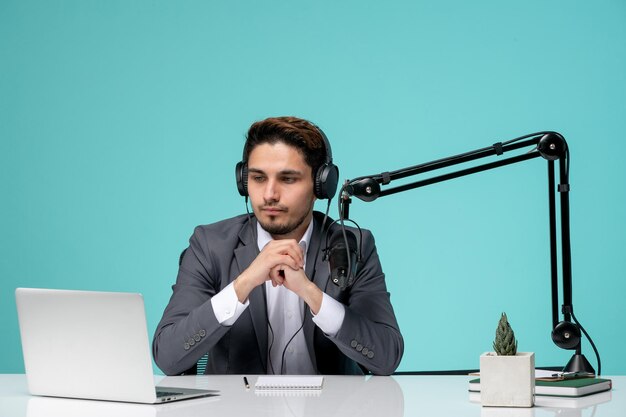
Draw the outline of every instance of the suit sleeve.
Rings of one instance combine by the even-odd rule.
[[[369,231],[363,229],[362,249],[362,264],[353,284],[349,289],[347,295],[338,294],[346,307],[344,321],[336,336],[331,339],[344,354],[374,374],[381,375],[390,375],[396,370],[403,356],[404,344],[386,286],[385,278],[376,249],[373,237]]]
[[[209,251],[207,240],[198,226],[190,239],[190,244],[182,260],[172,295],[155,332],[152,346],[154,359],[159,368],[167,375],[175,375],[180,374],[194,367],[198,360],[228,332],[229,327],[221,325],[215,315],[210,299],[221,290],[221,278]]]

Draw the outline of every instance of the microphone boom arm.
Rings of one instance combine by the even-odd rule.
[[[570,320],[573,315],[572,293],[571,255],[569,205],[569,153],[566,141],[561,134],[551,131],[545,131],[522,136],[505,142],[500,142],[488,147],[394,171],[356,178],[345,182],[340,193],[340,218],[348,219],[351,196],[370,203],[378,198],[493,169],[541,157],[548,161],[549,215],[551,275],[553,341],[557,346],[567,349],[575,349],[576,353],[563,370],[568,371],[582,371],[596,373],[581,352],[580,331],[578,321],[575,326]],[[492,156],[500,156],[507,152],[530,146],[535,146],[529,152],[500,160],[385,189],[380,188],[395,180],[409,177]],[[562,310],[564,321],[559,323],[558,302],[558,270],[556,212],[556,192],[560,193],[560,219],[563,303]],[[559,186],[555,186],[555,160],[559,160]],[[599,355],[593,341],[589,339],[598,359],[598,370],[601,370]]]

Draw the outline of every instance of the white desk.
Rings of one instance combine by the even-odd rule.
[[[253,386],[257,376],[247,376],[251,386],[250,390],[245,389],[242,376],[212,376],[154,377],[159,385],[197,388],[220,389],[220,397],[189,400],[160,405],[148,405],[38,397],[28,395],[25,375],[1,374],[0,379],[0,417],[79,417],[91,417],[106,416],[116,417],[173,416],[177,417],[202,416],[254,417],[299,416],[325,417],[336,416],[382,417],[423,416],[539,417],[544,416],[572,417],[577,416],[612,417],[626,417],[626,376],[608,377],[613,379],[613,391],[598,397],[585,397],[587,403],[575,408],[574,401],[555,408],[539,406],[526,409],[498,408],[482,408],[479,403],[470,401],[470,395],[467,390],[470,376],[416,376],[372,377],[326,376],[322,392],[316,395],[264,395],[255,393]]]

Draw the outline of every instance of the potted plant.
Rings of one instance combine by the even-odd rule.
[[[494,352],[486,352],[480,356],[480,378],[481,402],[483,406],[520,407],[532,407],[534,403],[534,394],[535,378],[534,373],[535,363],[534,352],[517,352],[518,343],[505,313],[502,314],[496,330],[496,336],[493,344]]]

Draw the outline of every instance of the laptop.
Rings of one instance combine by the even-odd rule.
[[[131,293],[19,288],[15,291],[25,369],[29,392],[33,395],[156,404],[186,399],[218,395],[218,391],[160,387],[155,388],[143,298],[141,294]]]

